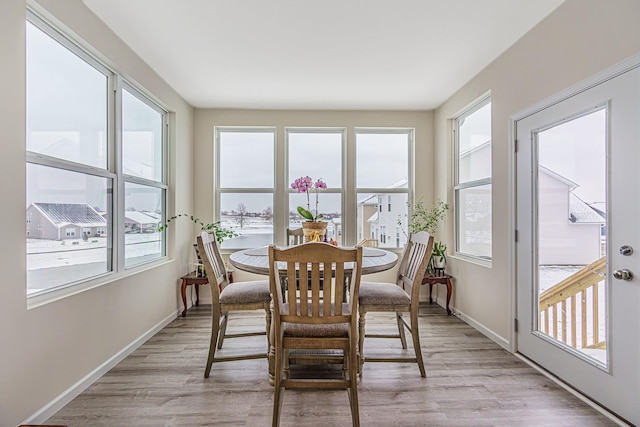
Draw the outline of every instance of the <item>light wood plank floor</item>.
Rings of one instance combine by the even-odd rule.
[[[366,363],[359,389],[360,416],[362,426],[609,426],[616,425],[454,316],[447,316],[442,308],[434,304],[421,308],[420,326],[427,378],[421,378],[416,364]],[[206,380],[203,375],[208,350],[211,306],[190,308],[186,318],[178,318],[133,353],[46,422],[74,426],[269,426],[271,421],[273,389],[268,385],[267,359],[220,363],[214,364],[210,378]],[[286,390],[283,397],[282,426],[346,426],[351,424],[347,393],[343,391]],[[229,324],[229,332],[246,330],[264,325],[264,316],[256,312],[236,315]],[[365,353],[401,352],[399,340],[367,339],[365,343]],[[392,331],[396,320],[384,315],[367,315],[368,332]],[[246,339],[226,339],[222,352],[247,351]],[[267,346],[263,337],[256,337],[249,347]],[[325,407],[331,407],[329,413],[320,414]]]

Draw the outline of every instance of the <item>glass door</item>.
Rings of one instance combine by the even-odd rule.
[[[516,244],[517,266],[517,351],[549,371],[605,407],[634,424],[640,424],[640,362],[640,317],[636,314],[640,301],[640,281],[632,272],[640,274],[640,194],[637,183],[640,154],[640,68],[635,68],[578,91],[572,96],[556,101],[528,116],[516,121],[516,133],[519,147],[516,156],[516,216],[518,239]]]

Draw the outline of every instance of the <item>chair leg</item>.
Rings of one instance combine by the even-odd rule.
[[[204,377],[207,378],[209,377],[211,368],[214,361],[215,354],[217,346],[218,339],[220,331],[220,311],[214,306],[212,316],[212,326],[209,351]]]
[[[402,313],[400,312],[396,312],[396,317],[399,334],[402,346],[403,349],[407,349],[407,345],[404,325],[402,321]]]
[[[217,348],[220,349],[222,348],[224,339],[226,334],[227,325],[229,316],[229,312],[224,312],[222,316],[222,323],[220,327],[220,336],[218,340],[218,343]]]
[[[270,331],[271,327],[272,315],[269,305],[268,304],[265,308],[266,331],[267,341],[267,355],[269,354],[271,343],[271,335]]]
[[[357,365],[357,357],[355,345],[355,338],[349,351],[349,373],[350,387],[348,391],[349,392],[351,412],[352,416],[352,425],[355,427],[360,427],[359,416],[359,410],[357,390],[357,374],[358,370]]]
[[[362,373],[364,361],[364,353],[363,349],[365,334],[365,320],[366,312],[360,308],[359,319],[359,325],[358,350],[360,355],[360,359],[357,368],[359,375],[362,376]]]
[[[419,335],[418,320],[418,309],[413,307],[411,309],[411,331],[413,342],[414,349],[418,366],[422,377],[426,377],[426,373],[424,365],[423,360],[420,341]]]
[[[276,349],[276,353],[274,363],[275,367],[274,378],[274,403],[272,421],[272,427],[278,427],[280,422],[280,414],[282,405],[282,391],[281,384],[283,367],[282,366],[282,349]]]

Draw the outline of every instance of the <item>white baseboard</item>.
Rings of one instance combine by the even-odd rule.
[[[471,317],[466,315],[465,313],[459,311],[455,308],[451,307],[453,314],[455,315],[465,322],[502,347],[506,350],[510,352],[509,347],[509,341],[488,328]]]
[[[165,318],[102,364],[48,403],[35,413],[23,421],[21,424],[40,424],[44,422],[56,413],[111,369],[163,328],[177,318],[180,311],[177,310]]]

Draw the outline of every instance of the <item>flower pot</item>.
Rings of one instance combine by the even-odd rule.
[[[304,239],[305,242],[323,242],[325,238],[327,227],[328,222],[316,221],[303,221],[302,224]]]
[[[434,269],[440,269],[444,270],[446,263],[445,258],[442,256],[434,256],[433,259],[433,265]]]

